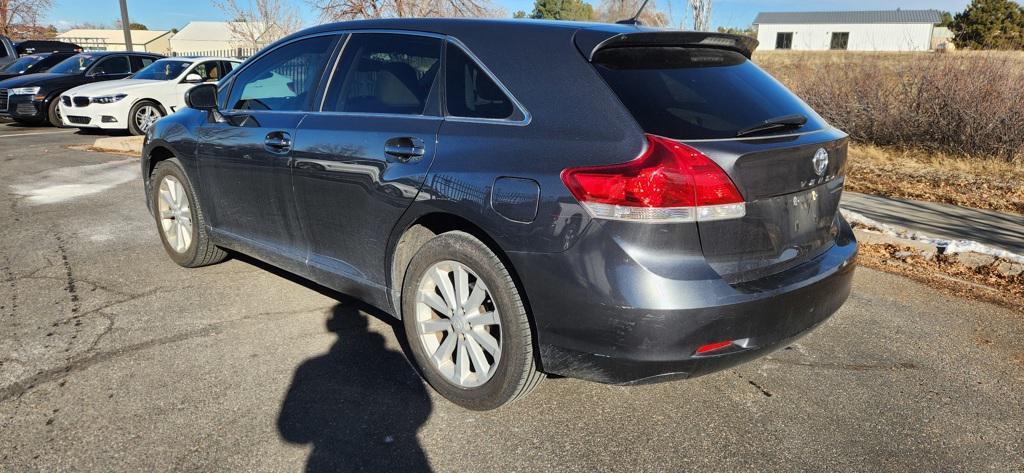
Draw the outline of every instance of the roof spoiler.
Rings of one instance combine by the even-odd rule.
[[[602,49],[620,47],[642,47],[675,46],[727,50],[741,54],[749,59],[759,44],[756,39],[746,36],[719,33],[686,31],[640,31],[609,36],[608,32],[597,30],[579,30],[575,36],[575,43],[588,61],[592,60],[596,52]]]

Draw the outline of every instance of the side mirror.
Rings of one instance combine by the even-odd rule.
[[[207,83],[194,86],[186,92],[184,97],[186,105],[191,108],[199,110],[214,111],[218,109],[217,96],[217,84]]]
[[[198,74],[194,73],[190,73],[185,77],[184,82],[187,83],[193,83],[197,84],[203,82],[203,78]]]

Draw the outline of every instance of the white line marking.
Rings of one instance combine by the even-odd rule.
[[[42,135],[59,134],[70,133],[74,133],[74,130],[67,130],[63,131],[44,132],[36,133],[22,133],[16,134],[0,135],[0,138],[17,137],[21,136]]]

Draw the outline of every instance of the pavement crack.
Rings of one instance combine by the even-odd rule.
[[[55,237],[57,242],[57,247],[66,278],[65,279],[65,290],[68,294],[71,302],[71,311],[73,315],[80,310],[80,300],[78,295],[76,282],[68,256],[67,245],[64,235],[60,233],[55,233]]]
[[[739,378],[745,380],[749,384],[757,389],[760,393],[766,397],[772,397],[773,393],[766,388],[762,386],[758,383],[752,380],[746,379],[743,375],[736,371],[733,371]]]
[[[9,303],[0,308],[5,308],[8,315],[12,317],[16,316],[18,305],[17,280],[10,268],[11,263],[10,256],[6,256],[4,265],[0,267],[0,276],[3,276],[3,282],[8,285],[10,292],[10,298]]]
[[[232,324],[264,318],[284,316],[311,312],[310,308],[297,310],[274,312],[261,312],[233,319],[229,319],[177,334],[150,340],[107,351],[95,352],[78,358],[65,365],[38,372],[37,374],[0,388],[0,402],[15,398],[19,399],[26,393],[39,385],[65,377],[72,373],[80,371],[101,363],[152,348],[196,338],[202,338],[218,333],[224,328]],[[113,323],[112,317],[103,314],[111,323],[101,336],[105,335],[112,329]],[[311,311],[322,311],[328,308],[319,308]],[[95,346],[99,341],[93,341]]]
[[[888,363],[817,363],[792,361],[779,358],[767,357],[765,361],[786,365],[804,367],[834,370],[855,371],[897,371],[914,370],[920,368],[915,364],[910,362]]]

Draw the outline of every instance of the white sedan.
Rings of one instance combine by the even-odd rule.
[[[59,107],[64,126],[92,129],[126,130],[135,135],[144,134],[159,118],[172,113],[184,106],[184,93],[197,84],[205,82],[216,82],[228,72],[239,65],[240,61],[236,59],[209,57],[194,58],[178,57],[157,60],[127,79],[87,84],[68,90],[61,95]]]

